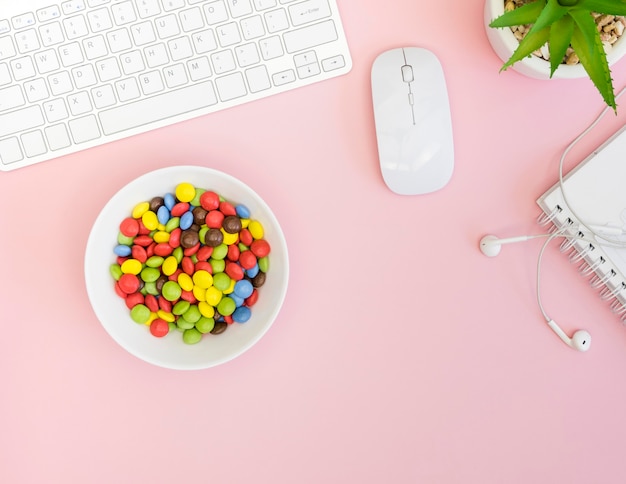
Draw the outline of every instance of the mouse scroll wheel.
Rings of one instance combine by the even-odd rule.
[[[401,68],[403,81],[408,83],[413,82],[414,78],[413,71],[413,69],[411,65],[403,65]]]

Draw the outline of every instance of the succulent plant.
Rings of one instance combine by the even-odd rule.
[[[615,95],[611,73],[606,54],[593,14],[603,14],[621,16],[626,15],[626,0],[535,0],[506,12],[491,22],[490,27],[499,28],[530,24],[532,26],[511,56],[502,67],[502,71],[539,49],[547,43],[550,56],[550,78],[561,64],[567,50],[571,46],[589,77],[601,95],[607,105],[616,110]]]

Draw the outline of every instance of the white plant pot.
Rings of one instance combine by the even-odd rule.
[[[487,36],[494,50],[503,63],[507,61],[519,44],[510,28],[495,28],[489,27],[490,22],[504,13],[504,0],[485,0],[484,20]],[[531,55],[515,63],[511,68],[520,73],[532,78],[545,79],[550,79],[550,66],[549,62],[536,56]],[[553,78],[580,78],[588,76],[581,64],[567,65],[562,64],[554,73]],[[606,56],[610,67],[626,54],[626,34],[614,43],[611,50]]]

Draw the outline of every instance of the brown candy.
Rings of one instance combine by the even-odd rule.
[[[219,321],[215,322],[214,327],[210,332],[212,334],[217,335],[222,333],[227,329],[228,325],[226,322],[222,321]]]
[[[240,218],[236,216],[231,215],[224,218],[222,225],[224,231],[230,234],[235,234],[240,232],[242,228],[242,224]]]
[[[213,228],[208,230],[205,236],[205,245],[212,247],[217,247],[223,243],[223,236],[222,232],[218,229]]]
[[[251,280],[253,287],[257,288],[262,286],[265,283],[266,279],[266,273],[264,272],[260,272]]]
[[[157,279],[155,283],[156,287],[156,290],[160,293],[161,293],[163,285],[169,280],[164,274]]]
[[[183,248],[191,248],[199,243],[199,236],[198,232],[190,229],[189,229],[182,232],[180,240],[180,243]]]
[[[164,198],[162,197],[158,197],[159,196],[152,198],[152,199],[149,204],[151,212],[157,213],[158,209],[162,206],[164,205]]]
[[[206,216],[208,212],[203,208],[199,206],[194,208],[192,212],[194,219],[194,224],[201,226],[205,223]]]

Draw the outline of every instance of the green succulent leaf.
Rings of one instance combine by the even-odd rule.
[[[524,38],[520,41],[518,46],[506,63],[502,66],[501,71],[505,70],[520,60],[530,55],[535,51],[543,46],[549,39],[550,28],[548,27],[541,30],[533,32],[529,31]]]
[[[538,0],[521,6],[503,14],[490,23],[490,27],[495,28],[499,28],[530,24],[534,23],[542,12],[546,4],[546,0]]]
[[[548,0],[545,6],[535,22],[532,28],[539,30],[548,27],[560,19],[568,13],[568,7],[561,6],[557,0]]]
[[[573,34],[571,40],[571,44],[579,58],[582,65],[607,105],[616,110],[616,105],[613,85],[610,70],[603,45],[594,20],[591,14],[587,11],[575,8],[569,10],[575,24]]]
[[[551,77],[563,61],[567,50],[570,45],[574,30],[574,21],[572,17],[568,16],[564,16],[555,22],[550,29],[549,42],[550,62],[551,68],[550,77]]]
[[[594,12],[613,15],[626,15],[626,0],[581,0],[575,7],[585,11]]]

